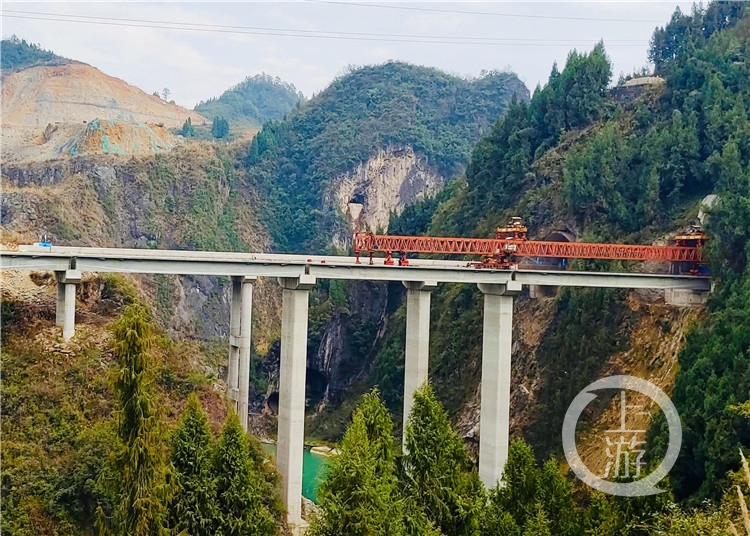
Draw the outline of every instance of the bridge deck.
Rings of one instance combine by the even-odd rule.
[[[375,265],[368,265],[366,260],[357,265],[355,257],[343,256],[319,256],[248,253],[110,248],[64,247],[39,248],[23,245],[18,251],[0,250],[0,267],[4,270],[37,270],[64,271],[74,267],[70,263],[75,259],[74,269],[87,272],[148,273],[157,274],[286,277],[294,278],[306,275],[322,279],[369,280],[380,281],[422,281],[456,283],[487,283],[504,284],[511,280],[527,285],[571,286],[590,287],[710,290],[710,279],[703,277],[661,274],[579,272],[531,270],[501,270],[479,269],[469,266],[467,261],[410,259],[410,266],[386,266],[381,259],[375,259]]]

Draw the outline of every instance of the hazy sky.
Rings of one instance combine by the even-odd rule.
[[[309,97],[351,66],[370,64],[396,59],[436,67],[459,75],[476,76],[483,70],[512,69],[532,90],[537,83],[546,81],[554,60],[562,66],[570,49],[588,50],[601,38],[613,63],[615,80],[621,71],[627,73],[645,66],[649,37],[656,26],[665,24],[678,4],[685,13],[691,10],[692,2],[403,2],[309,0],[292,2],[239,2],[217,3],[183,2],[2,2],[2,37],[16,34],[58,54],[90,64],[149,92],[168,87],[177,103],[191,108],[199,101],[218,95],[249,75],[265,72],[292,83]]]

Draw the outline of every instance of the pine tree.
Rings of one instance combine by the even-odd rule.
[[[214,117],[211,131],[213,136],[218,139],[222,139],[228,137],[229,133],[229,125],[227,119],[218,116]]]
[[[403,478],[406,491],[423,510],[431,522],[445,534],[458,536],[475,534],[479,527],[479,513],[485,498],[483,488],[462,439],[450,424],[447,414],[436,398],[430,386],[426,383],[414,394],[414,405],[405,427],[407,454],[404,458]]]
[[[544,524],[553,535],[576,536],[582,534],[583,529],[580,520],[580,513],[574,501],[572,487],[560,471],[558,464],[552,459],[545,463],[541,471],[536,465],[533,453],[529,445],[523,440],[516,440],[510,446],[508,459],[505,468],[502,485],[491,490],[482,523],[483,534],[499,533],[518,534],[523,528],[523,535],[527,534],[531,527],[541,527],[540,515],[545,517]]]
[[[112,459],[112,474],[117,475],[116,480],[103,483],[117,499],[112,516],[106,516],[101,506],[97,510],[97,527],[102,534],[129,536],[153,536],[167,533],[164,526],[166,516],[165,497],[165,452],[159,417],[153,400],[152,387],[154,365],[149,350],[152,339],[152,329],[148,310],[141,305],[135,304],[127,307],[114,326],[114,352],[119,364],[114,380],[114,389],[118,407],[118,435],[122,446]]]
[[[224,536],[243,536],[250,534],[257,536],[271,536],[277,533],[276,521],[263,503],[260,483],[249,452],[248,437],[242,428],[237,413],[231,411],[220,435],[215,453],[214,464],[217,480],[217,493],[219,508],[221,515],[218,531]]]
[[[528,521],[523,532],[523,536],[552,536],[553,532],[551,531],[549,519],[544,509],[540,503],[536,503],[534,510],[534,514]],[[561,536],[567,533],[553,533]]]
[[[341,444],[341,453],[329,462],[327,476],[317,491],[321,513],[311,525],[310,534],[314,536],[338,536],[393,535],[406,534],[399,496],[395,468],[396,449],[394,445],[392,420],[376,390],[366,395],[354,415]]]
[[[502,487],[499,486],[490,491],[490,507],[500,511],[505,511],[509,512],[519,527],[524,527],[528,518],[535,514],[540,475],[540,471],[536,466],[533,453],[529,445],[524,440],[516,440],[510,445],[508,458],[504,470]]]
[[[187,137],[195,137],[195,130],[190,118],[189,116],[182,126],[181,132],[182,136]]]
[[[220,513],[217,500],[216,479],[213,474],[212,457],[212,438],[208,418],[195,394],[191,394],[181,420],[172,437],[171,466],[174,477],[173,494],[169,509],[170,527],[179,532],[184,530],[188,536],[211,536],[217,533]]]
[[[547,514],[549,522],[549,528],[552,533],[558,535],[575,536],[581,534],[583,530],[580,521],[580,512],[575,503],[572,486],[562,473],[558,464],[554,459],[550,459],[543,466],[539,476],[537,498]]]

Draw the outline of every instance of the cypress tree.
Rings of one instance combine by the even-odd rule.
[[[116,480],[102,483],[115,498],[114,512],[108,517],[100,506],[97,510],[97,527],[101,534],[129,536],[153,536],[167,533],[164,526],[166,516],[165,499],[165,452],[159,418],[153,399],[152,386],[154,366],[149,350],[152,339],[152,328],[148,311],[145,307],[135,304],[127,307],[114,326],[114,353],[120,364],[114,378],[114,390],[118,406],[117,415],[117,430],[121,446],[113,458],[111,473],[117,476]]]
[[[536,503],[534,510],[534,515],[530,517],[523,532],[523,536],[552,536],[549,520],[545,510],[540,503]],[[562,535],[566,533],[554,533]]]
[[[574,499],[572,486],[562,473],[558,464],[554,459],[549,459],[542,468],[539,477],[538,494],[538,504],[542,505],[548,517],[551,534],[574,536],[582,533],[581,516]]]
[[[504,470],[502,487],[498,486],[490,492],[490,504],[492,508],[509,512],[519,527],[524,527],[528,518],[535,515],[540,472],[535,463],[534,455],[529,445],[524,440],[516,440],[510,445],[508,457]]]
[[[194,392],[190,397],[180,422],[172,437],[171,466],[174,477],[173,494],[169,510],[170,527],[179,532],[184,530],[188,536],[211,536],[216,534],[219,521],[219,511],[216,493],[216,479],[213,474],[212,457],[212,438],[208,418]]]
[[[429,384],[425,383],[414,395],[414,405],[405,427],[407,454],[404,458],[404,487],[416,504],[420,506],[430,521],[446,535],[458,536],[475,534],[479,527],[479,512],[484,503],[485,493],[462,439],[451,425],[447,414],[436,398]]]
[[[566,536],[576,536],[582,533],[581,517],[573,497],[573,488],[561,472],[557,463],[553,458],[546,462],[541,470],[536,465],[534,455],[529,445],[524,440],[516,440],[511,445],[503,476],[503,484],[491,490],[483,522],[483,533],[489,535],[493,526],[501,521],[505,524],[505,531],[500,530],[495,533],[519,534],[522,528],[524,536],[530,529],[536,530],[544,524],[552,534]],[[511,524],[504,516],[510,517]]]
[[[190,118],[189,116],[184,123],[181,130],[181,134],[185,137],[195,137],[195,130]]]
[[[521,530],[509,512],[496,508],[494,503],[490,502],[482,513],[480,536],[520,536]]]
[[[277,532],[276,522],[264,504],[259,481],[250,454],[247,434],[242,428],[237,414],[232,410],[223,428],[217,444],[214,460],[214,465],[217,478],[217,493],[219,509],[221,513],[218,531],[224,536],[244,536],[250,534],[254,536],[274,536]]]
[[[355,413],[342,441],[340,453],[328,463],[328,474],[318,490],[319,505],[321,512],[312,523],[310,531],[311,536],[360,536],[380,534],[396,535],[403,534],[405,529],[398,494],[398,484],[395,474],[395,451],[392,420],[376,390],[365,396]]]
[[[260,490],[263,503],[275,520],[280,522],[286,511],[281,494],[280,481],[280,475],[276,468],[275,462],[271,460],[269,456],[258,439],[250,434],[246,434],[249,450],[249,456],[255,472]]]

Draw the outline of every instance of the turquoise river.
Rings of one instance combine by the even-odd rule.
[[[305,448],[303,456],[303,477],[302,490],[303,496],[317,503],[316,491],[319,484],[323,477],[324,466],[326,460],[326,456],[312,453],[309,448]],[[263,443],[264,448],[275,455],[276,453],[276,444]]]

